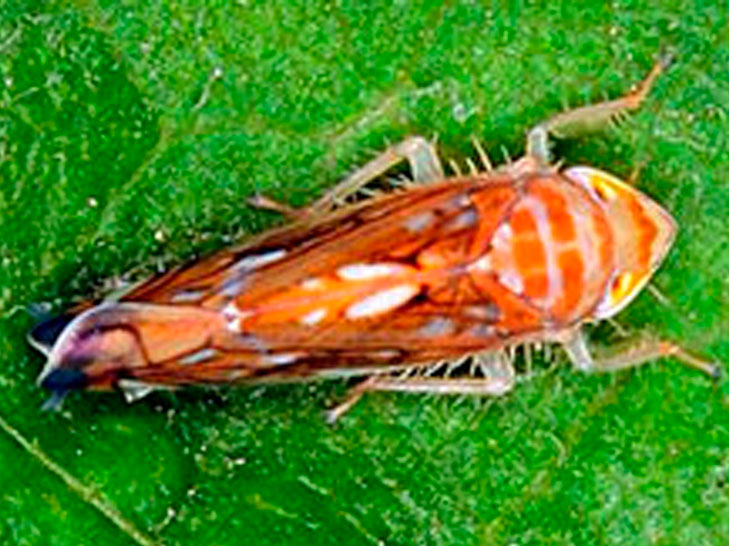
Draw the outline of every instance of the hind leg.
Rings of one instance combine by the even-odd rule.
[[[429,375],[431,371],[442,369],[443,363],[436,364],[419,375],[405,376],[374,375],[352,388],[343,402],[327,412],[327,422],[333,423],[354,406],[366,393],[379,391],[447,395],[503,396],[513,389],[516,381],[516,375],[512,362],[502,353],[474,356],[475,364],[472,368],[477,368],[485,375],[481,377],[448,377],[449,363],[445,364],[446,370],[445,375],[436,377]]]
[[[639,366],[656,359],[667,357],[673,357],[685,365],[689,366],[715,378],[719,377],[720,369],[716,364],[692,355],[675,343],[654,338],[650,338],[618,347],[612,354],[593,359],[587,347],[584,336],[581,331],[577,330],[570,335],[566,340],[562,340],[562,344],[570,359],[577,369],[586,372],[609,372]]]
[[[412,180],[417,183],[431,183],[444,179],[444,174],[442,166],[434,146],[424,138],[419,136],[412,136],[386,150],[366,164],[355,171],[336,186],[327,192],[312,205],[303,209],[294,209],[264,196],[257,196],[248,201],[254,206],[278,212],[292,219],[299,220],[315,217],[320,214],[330,211],[360,190],[369,183],[403,161],[408,161],[411,170]]]
[[[568,138],[600,129],[615,122],[630,111],[638,109],[642,104],[660,73],[666,69],[671,60],[670,56],[664,56],[654,66],[648,75],[632,91],[617,99],[577,108],[558,114],[536,125],[529,131],[527,139],[527,156],[534,158],[544,165],[548,165],[550,161],[549,150],[549,137]]]
[[[431,183],[444,179],[444,173],[441,163],[434,146],[424,138],[419,136],[413,136],[389,148],[353,173],[325,194],[309,208],[313,211],[327,211],[356,193],[371,181],[382,175],[399,163],[405,160],[409,163],[413,180],[417,183]]]

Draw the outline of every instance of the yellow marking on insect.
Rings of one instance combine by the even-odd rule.
[[[616,200],[618,196],[616,191],[615,186],[613,181],[607,181],[606,179],[594,176],[592,176],[591,179],[592,184],[596,191],[603,199],[608,201],[612,201]]]
[[[632,272],[624,272],[615,279],[611,288],[611,295],[614,300],[620,300],[631,290],[634,285],[634,276]]]
[[[635,193],[634,189],[621,180],[604,172],[588,167],[584,167],[578,166],[567,169],[563,172],[567,177],[577,182],[582,186],[594,193],[604,202],[615,201],[621,193]]]
[[[596,311],[598,315],[607,310],[614,309],[617,304],[622,301],[630,301],[629,296],[643,280],[637,277],[631,272],[627,271],[617,275],[610,284],[606,290],[605,297],[598,307]]]

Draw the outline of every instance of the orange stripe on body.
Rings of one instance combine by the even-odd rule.
[[[584,275],[585,271],[584,260],[595,254],[590,249],[591,237],[579,239],[575,224],[575,218],[581,216],[581,229],[589,230],[591,219],[580,214],[580,203],[575,202],[584,195],[575,195],[570,186],[543,183],[535,186],[533,193],[536,199],[541,201],[547,212],[552,251],[556,254],[555,259],[560,279],[559,292],[554,294],[550,302],[552,312],[556,317],[565,319],[577,309],[585,293]],[[589,256],[582,256],[585,251]]]
[[[651,252],[652,246],[658,234],[658,229],[654,222],[646,215],[645,210],[641,203],[635,198],[629,199],[629,208],[635,224],[637,235],[638,244],[637,244],[639,267],[645,270],[649,270],[651,266]]]
[[[585,269],[582,256],[578,248],[572,246],[561,251],[558,257],[558,263],[564,280],[563,285],[563,294],[555,307],[555,314],[560,315],[564,315],[577,308],[583,296],[583,275]]]
[[[520,207],[514,211],[510,222],[513,233],[513,238],[511,248],[515,266],[523,280],[524,294],[531,299],[541,299],[546,297],[549,289],[549,282],[547,270],[547,260],[545,245],[540,236],[536,221],[531,211],[525,207]]]
[[[562,292],[563,279],[557,263],[558,244],[554,241],[550,217],[549,202],[546,202],[537,195],[531,195],[524,199],[524,205],[533,217],[535,224],[535,236],[543,248],[542,252],[539,257],[544,257],[540,265],[545,280],[535,284],[540,287],[546,280],[547,289],[545,294],[534,294],[535,303],[546,309],[551,308],[560,297]],[[533,274],[530,270],[524,274]]]
[[[601,298],[614,266],[614,248],[612,234],[604,212],[583,189],[555,177],[545,177],[534,180],[529,184],[527,194],[514,210],[511,223],[514,232],[512,247],[515,267],[523,279],[525,296],[560,322],[569,322],[584,315]]]

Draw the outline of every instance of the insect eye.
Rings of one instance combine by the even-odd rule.
[[[619,189],[615,185],[611,185],[609,180],[593,179],[592,187],[596,196],[605,203],[608,203],[617,199]]]
[[[623,272],[615,277],[612,284],[611,290],[614,300],[621,300],[626,294],[630,292],[633,286],[633,279],[634,275],[630,272]]]
[[[76,368],[60,368],[54,370],[43,379],[40,386],[49,390],[61,392],[66,392],[72,389],[78,389],[82,388],[86,385],[88,378],[84,372]]]
[[[587,167],[573,167],[565,171],[565,175],[589,190],[591,194],[602,202],[607,204],[616,200],[626,191],[631,192],[630,188],[622,181],[609,174]]]
[[[605,191],[604,188],[599,185],[595,185],[593,188],[595,193],[600,200],[604,202],[608,202],[609,201],[609,197]]]
[[[70,314],[65,314],[44,321],[35,326],[29,335],[29,337],[34,346],[42,350],[50,350],[62,332],[74,319],[76,315]]]

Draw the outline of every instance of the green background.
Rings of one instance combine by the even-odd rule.
[[[729,388],[668,360],[612,375],[584,376],[572,372],[558,350],[515,392],[500,400],[371,394],[333,428],[323,423],[322,410],[344,395],[345,383],[158,394],[129,407],[115,394],[77,393],[57,415],[38,411],[45,394],[33,384],[43,362],[25,343],[32,303],[56,310],[281,222],[275,215],[252,210],[244,201],[258,191],[296,205],[304,205],[389,144],[413,133],[437,138],[443,155],[462,161],[473,153],[468,139],[477,135],[495,160],[522,154],[526,128],[566,107],[620,94],[645,74],[660,51],[670,49],[678,56],[643,108],[615,131],[560,144],[555,151],[568,164],[587,163],[625,177],[639,171],[638,185],[672,211],[682,228],[676,245],[653,283],[666,302],[646,291],[617,319],[624,333],[607,324],[590,331],[596,348],[645,332],[666,336],[701,354],[729,363],[729,159],[729,27],[725,2],[530,2],[509,4],[384,2],[352,3],[261,1],[116,2],[93,0],[71,4],[0,2],[0,541],[4,544],[474,544],[729,544]]]

